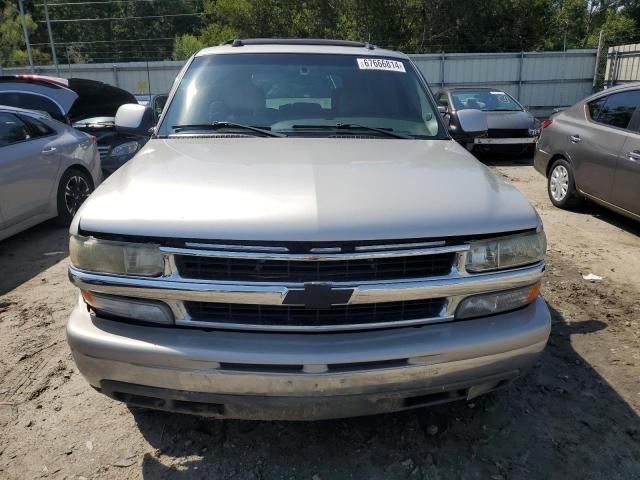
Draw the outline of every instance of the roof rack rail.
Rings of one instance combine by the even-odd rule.
[[[222,45],[230,45],[234,47],[241,47],[247,45],[308,45],[331,46],[338,46],[349,47],[366,48],[372,50],[376,48],[372,43],[347,40],[322,39],[312,38],[251,38],[249,39],[234,39],[223,42]]]

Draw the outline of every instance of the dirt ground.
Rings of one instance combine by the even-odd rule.
[[[127,478],[288,479],[328,480],[333,479],[546,479],[550,478],[611,479],[640,479],[640,225],[591,204],[576,213],[555,209],[547,198],[544,179],[533,171],[529,161],[489,161],[506,178],[520,188],[543,216],[548,238],[548,267],[543,294],[554,316],[551,340],[542,358],[527,375],[508,388],[476,400],[388,415],[311,423],[220,421],[128,408],[93,391],[76,370],[65,341],[64,326],[77,294],[67,279],[67,232],[46,223],[0,243],[0,477],[4,479],[45,478]],[[591,272],[604,278],[592,284],[581,277]]]

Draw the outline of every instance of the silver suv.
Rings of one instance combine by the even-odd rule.
[[[93,387],[112,398],[140,406],[226,418],[307,420],[387,412],[476,396],[502,386],[522,373],[544,349],[550,330],[550,314],[539,293],[544,267],[545,238],[538,213],[515,188],[502,181],[451,138],[444,126],[425,80],[407,56],[356,41],[272,40],[240,40],[196,53],[178,76],[153,136],[135,158],[112,176],[84,203],[71,226],[71,278],[82,294],[67,326],[68,341],[79,369]],[[137,104],[120,107],[115,123],[124,131],[147,128],[148,110]],[[482,112],[468,110],[461,113],[457,134],[480,135],[487,128]]]

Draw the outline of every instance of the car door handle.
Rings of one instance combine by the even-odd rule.
[[[572,143],[577,143],[581,141],[581,139],[579,135],[570,135],[569,138]]]
[[[45,147],[42,151],[43,154],[51,154],[55,152],[56,150],[56,148],[54,147]]]
[[[627,158],[628,158],[633,161],[640,161],[640,151],[636,150],[635,150],[627,153]]]

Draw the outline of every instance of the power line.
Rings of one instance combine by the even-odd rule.
[[[64,23],[87,22],[109,21],[116,20],[134,20],[152,18],[182,17],[190,17],[195,16],[200,17],[209,15],[213,15],[213,13],[181,13],[179,14],[167,14],[161,15],[143,16],[121,17],[93,18],[73,19],[69,19],[51,20],[50,23]],[[41,21],[38,23],[46,23],[46,21]]]
[[[83,41],[57,42],[55,42],[55,45],[74,45],[91,44],[114,43],[144,42],[155,41],[168,41],[173,42],[175,37],[160,37],[158,38],[129,39],[115,40],[105,40]],[[31,45],[49,45],[49,43],[35,43]]]
[[[102,4],[123,3],[142,2],[153,3],[158,0],[107,0],[105,1],[97,1],[79,2],[75,2],[53,3],[47,5],[50,7],[64,6],[77,5],[97,5]],[[38,7],[40,6],[44,6],[44,4],[35,4],[34,6]],[[182,0],[185,1],[194,1],[192,0]]]

